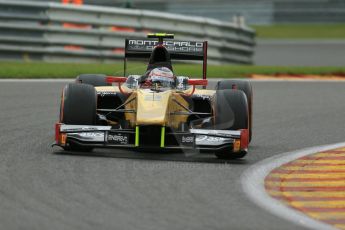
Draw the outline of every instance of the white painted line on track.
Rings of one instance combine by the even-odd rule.
[[[328,80],[308,79],[293,80],[281,79],[253,79],[240,78],[235,80],[248,80],[252,82],[260,82],[264,83],[277,82],[277,83],[282,82],[310,82],[331,83],[336,82],[339,83],[345,83],[345,79],[343,80],[336,80],[338,79],[332,80]],[[0,84],[1,82],[6,83],[40,83],[40,82],[44,83],[65,82],[74,82],[75,78],[71,78],[69,79],[0,79]],[[227,79],[216,78],[212,78],[207,80],[210,82],[216,82],[220,80],[225,80]]]
[[[269,45],[345,45],[345,41],[342,39],[258,39],[257,42],[258,44]]]
[[[275,215],[307,228],[312,229],[332,230],[337,229],[332,226],[309,217],[301,212],[299,212],[285,205],[281,202],[269,196],[265,189],[264,184],[265,177],[274,169],[284,164],[304,156],[319,152],[333,149],[345,146],[345,142],[339,143],[329,145],[313,147],[281,154],[268,158],[257,163],[248,168],[241,176],[241,181],[242,187],[247,196],[255,203],[262,208]]]
[[[76,80],[74,79],[0,79],[0,82],[9,83],[37,83],[42,82],[46,83],[63,82],[72,82]]]
[[[300,79],[296,80],[292,79],[291,80],[287,79],[248,79],[252,82],[266,82],[270,83],[275,82],[279,83],[280,82],[290,82],[295,83],[299,82],[303,83],[306,82],[310,82],[315,83],[313,82],[320,83],[345,83],[345,79],[343,80],[334,79],[336,80],[327,80],[309,79]]]

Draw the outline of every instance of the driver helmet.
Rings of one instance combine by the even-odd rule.
[[[165,67],[157,67],[159,68],[155,68],[149,73],[148,77],[152,84],[158,84],[158,86],[165,88],[171,88],[175,87],[175,77],[173,73],[169,68]]]

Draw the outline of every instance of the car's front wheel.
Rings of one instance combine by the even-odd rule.
[[[217,90],[214,99],[213,103],[214,113],[214,128],[224,130],[232,130],[249,129],[249,115],[247,99],[245,93],[239,90],[233,90]],[[221,149],[223,150],[216,151],[215,155],[219,158],[224,159],[233,159],[242,158],[246,155],[247,151],[235,152],[237,153],[232,152],[232,149]]]
[[[76,125],[96,125],[96,105],[97,95],[94,87],[90,85],[86,84],[79,84],[73,83],[65,86],[63,90],[61,101],[60,112],[60,122],[65,124]],[[93,149],[90,147],[84,147],[77,144],[71,142],[63,149],[74,151],[90,151]]]
[[[216,90],[234,89],[233,88],[244,92],[247,98],[248,107],[249,113],[249,141],[251,141],[252,137],[252,120],[253,108],[252,110],[253,104],[253,93],[252,86],[250,82],[246,80],[229,79],[225,80],[217,81]]]

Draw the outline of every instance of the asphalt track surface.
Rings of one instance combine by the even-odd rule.
[[[254,61],[255,65],[278,66],[276,65],[285,66],[345,66],[345,40],[282,40],[259,39],[255,50]]]
[[[297,82],[253,82],[254,92],[254,136],[249,153],[245,159],[225,162],[215,159],[213,155],[201,155],[140,153],[121,151],[96,150],[92,155],[79,155],[65,154],[57,148],[49,147],[53,140],[53,125],[58,117],[59,96],[64,83],[37,82],[13,83],[0,82],[0,103],[1,107],[0,120],[1,133],[0,144],[0,229],[238,229],[301,229],[300,226],[274,216],[253,204],[244,194],[241,187],[240,176],[250,166],[263,159],[281,153],[308,147],[344,141],[345,97],[344,83]]]

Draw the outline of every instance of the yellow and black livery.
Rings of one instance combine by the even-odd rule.
[[[218,158],[240,158],[246,155],[251,137],[252,91],[249,81],[225,80],[217,82],[215,89],[205,89],[208,83],[206,78],[207,54],[207,42],[173,40],[174,36],[170,34],[149,34],[147,39],[125,39],[125,73],[123,77],[108,76],[100,74],[86,74],[78,76],[75,83],[68,84],[64,87],[61,99],[60,118],[55,128],[55,144],[67,150],[78,151],[89,151],[95,148],[125,148],[137,150],[146,149],[159,149],[163,151],[167,149],[214,152]],[[172,60],[203,60],[203,79],[194,79],[184,76],[173,76],[172,84],[168,87],[164,87],[156,82],[149,82],[148,73],[156,68],[166,68],[173,72]],[[126,76],[126,65],[127,59],[132,58],[148,58],[147,72],[141,74]]]

